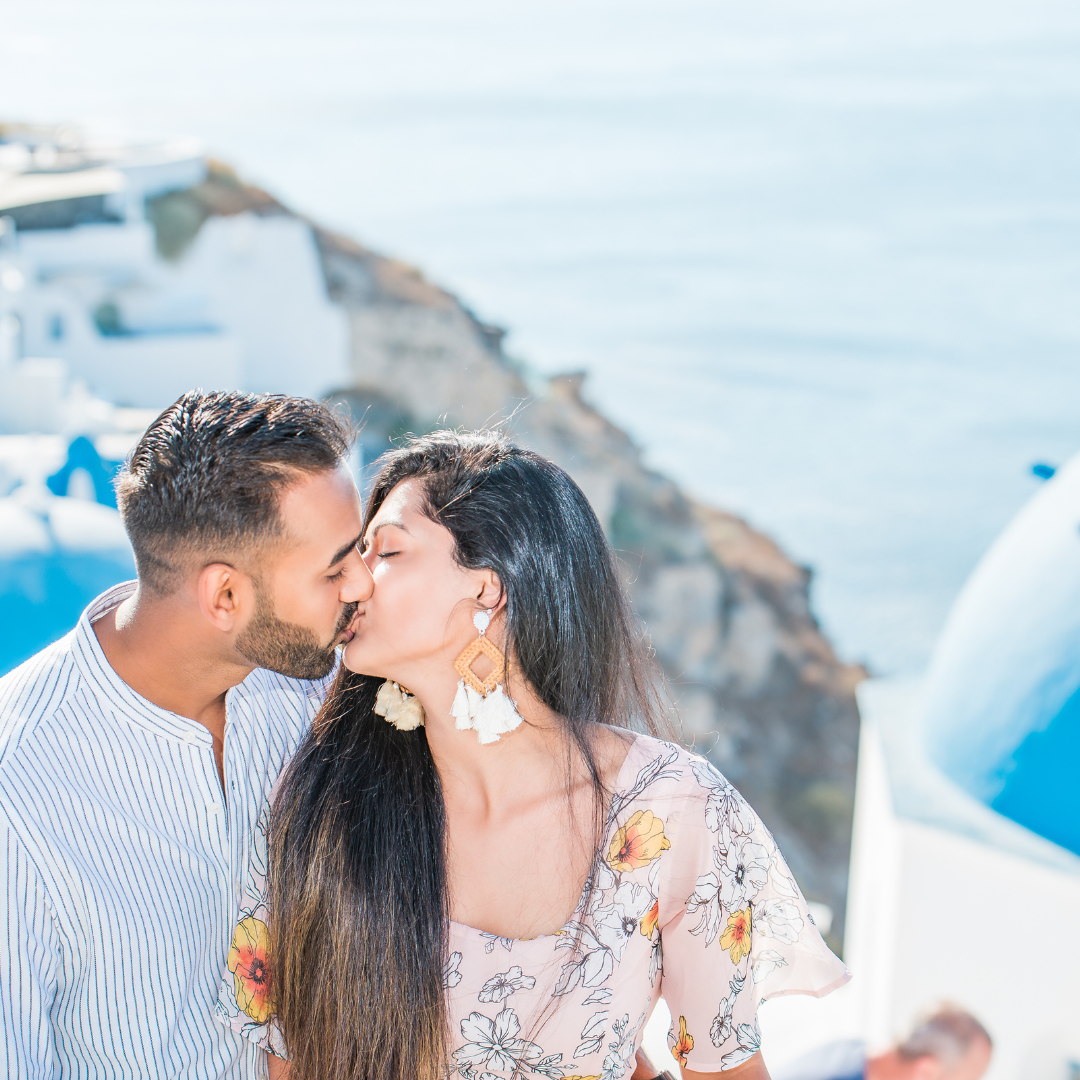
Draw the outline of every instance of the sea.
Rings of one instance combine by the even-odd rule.
[[[982,553],[1041,483],[1031,467],[1060,465],[1080,449],[1080,6],[1073,0],[310,0],[4,0],[0,8],[0,118],[81,123],[101,132],[196,135],[219,157],[299,210],[421,268],[486,320],[508,328],[507,349],[539,373],[586,370],[585,395],[636,439],[647,461],[699,498],[742,514],[814,571],[813,606],[840,654],[881,674],[916,673],[925,666],[953,599]]]

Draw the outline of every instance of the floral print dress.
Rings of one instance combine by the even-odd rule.
[[[668,1040],[678,1062],[701,1072],[728,1070],[745,1062],[759,1049],[758,1005],[769,998],[796,993],[824,996],[850,977],[816,931],[802,895],[771,836],[749,805],[709,762],[674,745],[639,735],[632,744],[615,786],[603,844],[579,907],[558,933],[525,940],[503,938],[455,923],[450,924],[450,951],[445,967],[455,1076],[465,1080],[612,1080],[631,1075],[645,1024],[661,995],[674,1018]],[[272,1019],[271,978],[266,963],[265,834],[268,806],[254,846],[254,865],[221,987],[218,1010],[223,1021],[260,1045],[282,1052],[281,1039]]]

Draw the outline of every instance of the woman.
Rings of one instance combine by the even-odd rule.
[[[282,777],[270,818],[268,866],[256,857],[222,989],[221,1012],[243,1034],[291,1060],[290,1080],[443,1080],[610,1080],[632,1076],[643,1027],[662,992],[673,1015],[670,1043],[689,1080],[718,1076],[763,1080],[755,1011],[762,998],[796,992],[824,995],[848,977],[814,929],[802,896],[767,830],[733,788],[703,759],[653,737],[660,712],[609,545],[584,495],[560,468],[491,434],[440,433],[416,439],[385,458],[366,511],[362,556],[374,579],[370,598],[359,606],[341,673],[311,733]]]

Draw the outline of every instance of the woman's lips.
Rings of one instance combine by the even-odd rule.
[[[352,620],[343,632],[343,640],[346,645],[354,638],[358,630],[359,619],[362,613],[358,611],[354,616]]]

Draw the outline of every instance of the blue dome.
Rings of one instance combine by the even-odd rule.
[[[1080,455],[1053,476],[1003,532],[975,570],[953,608],[936,651],[928,679],[923,716],[923,734],[929,756],[956,783],[991,808],[1052,842],[1080,855],[1080,472]]]
[[[0,674],[3,674],[70,630],[90,600],[112,585],[134,577],[134,562],[118,513],[112,508],[79,499],[53,496],[44,490],[29,491],[23,488],[12,497],[0,499]]]

